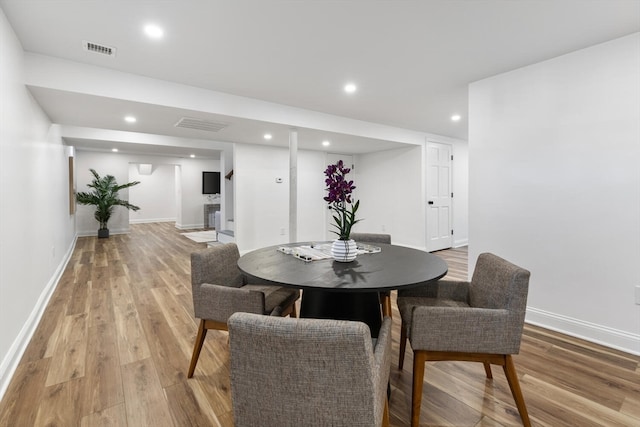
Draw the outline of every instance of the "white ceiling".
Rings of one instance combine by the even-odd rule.
[[[210,157],[219,158],[219,153],[210,153],[212,144],[206,144],[206,140],[213,138],[217,141],[288,146],[290,126],[184,109],[122,100],[37,87],[31,87],[31,92],[54,123],[99,129],[111,129],[124,132],[132,131],[195,140],[195,144],[190,144],[188,149],[148,144],[114,143],[113,139],[108,140],[83,137],[65,138],[68,144],[77,148],[102,151],[116,148],[121,152],[155,154],[183,157],[189,154],[194,154],[198,157]],[[348,147],[345,151],[352,153],[364,153],[395,148],[400,145],[394,142],[297,127],[299,148],[318,150],[323,148],[322,144],[324,140],[330,141],[331,147]],[[208,131],[175,127],[176,122],[182,117],[203,119],[220,123],[226,123],[227,127],[214,133]],[[126,124],[122,119],[127,113],[134,113],[138,120],[135,125]],[[268,141],[263,138],[265,133],[272,134],[272,139]],[[203,148],[193,148],[201,139]]]
[[[26,51],[206,89],[409,130],[467,139],[467,85],[471,82],[639,31],[640,27],[640,0],[428,1],[240,1],[186,0],[164,1],[134,0],[0,0],[0,5]],[[240,117],[218,116],[209,113],[44,88],[31,88],[33,95],[55,124],[123,130],[196,139],[259,143],[265,130],[274,134],[273,144],[287,144],[287,123],[272,124]],[[313,148],[316,140],[329,139],[333,142],[329,151],[360,152],[393,148],[397,143],[300,128],[300,139]],[[233,124],[213,137],[207,132],[174,128],[173,123],[181,116],[204,118]],[[117,48],[116,58],[109,58],[82,50],[83,39]],[[150,40],[141,32],[144,24],[151,22],[161,25],[166,33],[161,41]],[[132,128],[122,123],[122,110],[143,118]],[[348,80],[357,83],[359,91],[349,96],[341,88]],[[463,118],[455,124],[449,118],[455,112]],[[98,144],[77,139],[74,144]]]

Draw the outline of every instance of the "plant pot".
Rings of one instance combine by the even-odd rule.
[[[357,247],[356,242],[352,239],[348,240],[334,240],[331,249],[331,253],[335,261],[342,262],[350,262],[356,259],[357,251]]]
[[[108,238],[109,236],[109,229],[107,228],[103,228],[105,229],[99,229],[98,232],[98,238]]]

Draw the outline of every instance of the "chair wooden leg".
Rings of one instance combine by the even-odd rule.
[[[382,424],[383,427],[389,427],[390,423],[389,416],[389,404],[388,399],[384,398],[384,410]]]
[[[405,326],[403,322],[401,325],[400,345],[399,350],[399,358],[398,367],[401,371],[403,368],[404,360],[406,347],[407,335],[406,327]]]
[[[505,355],[505,363],[503,367],[506,376],[513,396],[524,426],[526,427],[530,427],[531,425],[519,382],[515,368],[511,355]]]
[[[418,351],[414,350],[413,375],[412,396],[411,419],[411,427],[419,427],[419,423],[423,386],[426,357],[426,353],[422,351]]]
[[[279,315],[282,317],[290,316],[288,317],[294,318],[298,317],[297,312],[296,304],[295,302],[290,305],[282,309]]]
[[[488,379],[492,379],[492,373],[490,363],[486,362],[483,362],[486,374],[486,376]]]
[[[381,294],[382,300],[383,311],[383,315],[392,318],[392,310],[391,297],[389,292],[385,292]]]
[[[205,338],[207,333],[207,329],[205,327],[205,320],[201,319],[199,324],[198,331],[194,345],[194,347],[190,365],[188,373],[188,378],[192,378]]]

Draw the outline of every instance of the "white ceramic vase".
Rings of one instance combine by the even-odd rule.
[[[350,262],[356,259],[357,251],[357,247],[356,242],[352,239],[348,240],[334,240],[332,245],[331,252],[334,259],[339,262]]]

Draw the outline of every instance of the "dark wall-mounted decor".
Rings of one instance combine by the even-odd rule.
[[[202,194],[220,194],[221,191],[220,186],[220,172],[215,172],[203,171],[202,174]]]

